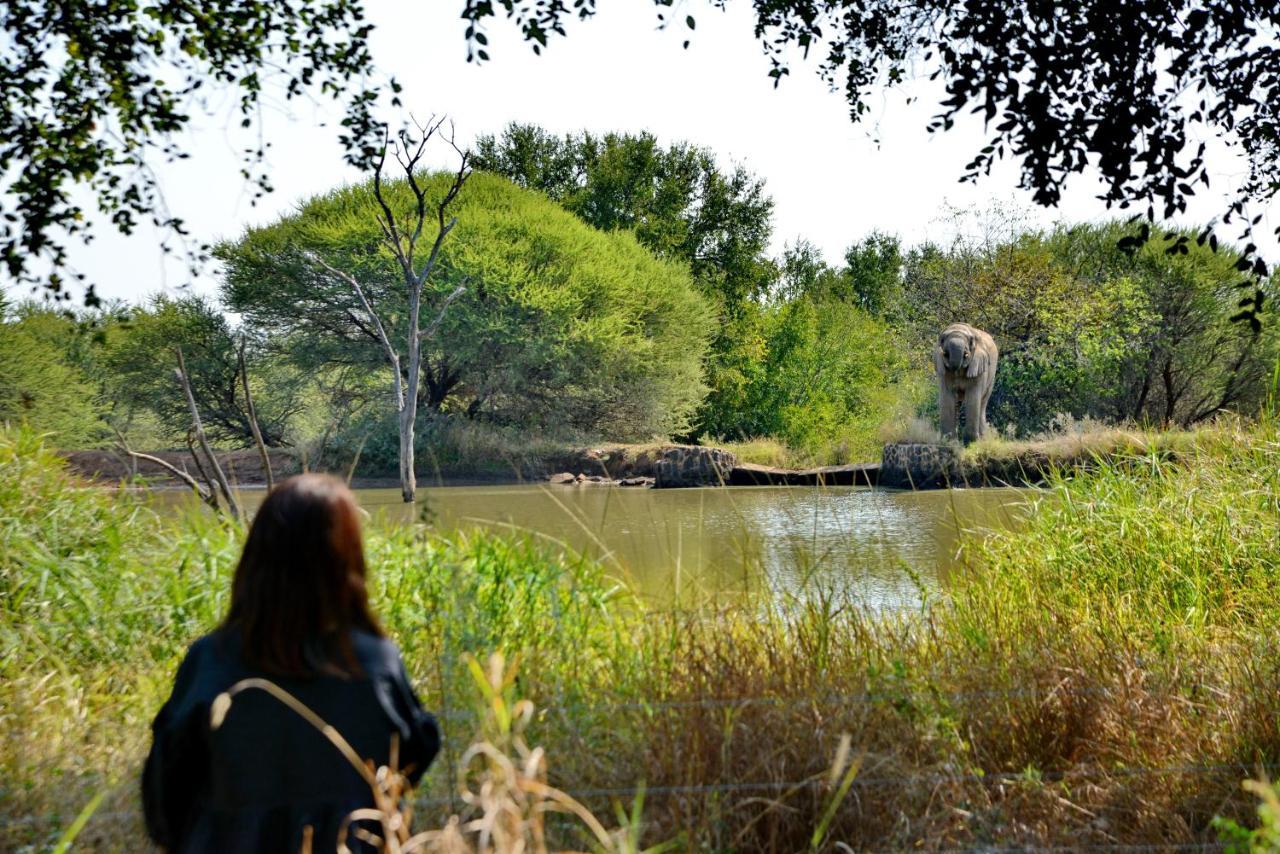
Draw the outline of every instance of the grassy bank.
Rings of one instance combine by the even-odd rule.
[[[604,816],[632,803],[642,783],[644,838],[719,850],[793,850],[842,841],[856,848],[1191,843],[1217,840],[1214,815],[1252,821],[1255,803],[1240,782],[1280,763],[1280,544],[1280,428],[1227,424],[1197,434],[1174,458],[1140,454],[1055,485],[1017,533],[972,541],[947,596],[916,612],[876,616],[816,592],[802,602],[760,602],[679,612],[647,610],[594,563],[553,558],[530,540],[438,534],[415,528],[374,531],[370,537],[376,606],[399,641],[426,704],[443,713],[450,748],[424,789],[421,821],[439,820],[450,810],[451,766],[479,722],[463,655],[502,649],[520,668],[512,690],[538,705],[528,734],[549,751],[551,778]],[[134,789],[148,727],[185,645],[220,617],[239,535],[205,516],[162,519],[134,499],[79,488],[32,435],[4,434],[0,443],[0,834],[14,845],[48,843],[96,793],[107,794],[80,839],[125,846],[141,834]],[[827,773],[846,733],[859,771],[844,796]]]

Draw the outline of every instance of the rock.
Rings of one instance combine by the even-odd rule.
[[[879,471],[879,485],[892,488],[929,489],[944,487],[954,482],[961,486],[964,480],[960,467],[958,450],[952,445],[913,443],[895,443],[885,445],[882,454],[882,461]]]
[[[567,472],[561,472],[550,476],[549,483],[563,485],[571,484],[575,483],[577,479],[575,475]]]
[[[618,480],[617,485],[624,487],[642,487],[654,485],[654,479],[647,477],[631,477]]]
[[[718,486],[728,483],[732,470],[738,464],[735,455],[722,449],[697,446],[670,446],[664,449],[656,467],[655,488]]]

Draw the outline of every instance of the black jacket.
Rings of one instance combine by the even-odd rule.
[[[357,680],[326,676],[306,680],[275,678],[248,667],[242,659],[238,635],[218,631],[193,643],[177,672],[173,692],[153,722],[153,744],[142,775],[143,799],[148,832],[158,844],[177,852],[298,852],[306,825],[313,827],[313,852],[335,851],[339,823],[353,810],[373,805],[369,786],[332,744],[306,720],[261,690],[238,693],[218,730],[210,727],[210,708],[215,697],[241,679],[254,676],[270,678],[339,731],[360,756],[384,766],[389,760],[392,733],[399,733],[400,765],[415,784],[440,749],[440,733],[434,717],[423,710],[409,683],[398,649],[391,641],[362,632],[353,632],[353,647],[365,675]]]

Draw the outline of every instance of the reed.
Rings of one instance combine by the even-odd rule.
[[[785,601],[760,595],[720,606],[663,610],[639,601],[599,563],[558,555],[531,537],[437,533],[416,525],[375,531],[369,536],[375,605],[400,644],[427,705],[443,714],[448,749],[414,806],[423,827],[446,827],[468,747],[483,724],[468,656],[500,651],[520,667],[510,689],[537,705],[522,732],[549,756],[547,782],[597,816],[625,815],[637,844],[673,842],[686,849],[747,850],[997,846],[1194,844],[1217,841],[1224,827],[1257,825],[1256,799],[1240,783],[1280,768],[1280,583],[1280,428],[1265,419],[1257,425],[1226,421],[1180,442],[1176,455],[1143,445],[1112,456],[1083,474],[1056,476],[1015,530],[965,541],[962,565],[942,595],[915,611],[876,613],[816,588]],[[80,832],[79,844],[129,848],[141,834],[133,791],[147,731],[183,647],[218,619],[239,533],[207,517],[160,518],[141,499],[78,488],[35,436],[0,433],[0,780],[0,833],[16,844],[51,844],[96,794],[108,792]],[[552,822],[544,829],[553,844],[582,844],[571,828]]]

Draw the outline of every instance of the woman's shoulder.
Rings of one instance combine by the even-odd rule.
[[[399,647],[390,639],[362,629],[352,629],[352,646],[362,668],[368,676],[398,676],[403,668]]]

